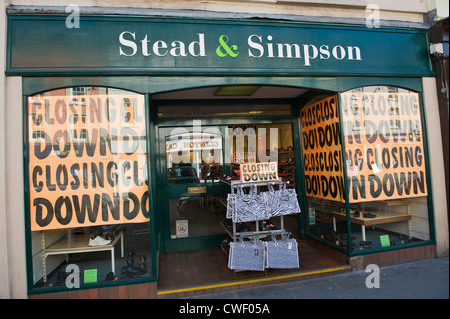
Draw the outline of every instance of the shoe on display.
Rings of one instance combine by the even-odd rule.
[[[89,246],[91,247],[100,246],[104,246],[110,244],[111,240],[107,240],[103,238],[100,236],[96,236],[94,239],[90,238],[89,241]]]
[[[363,216],[365,218],[376,218],[376,215],[374,214],[368,213],[364,213]]]

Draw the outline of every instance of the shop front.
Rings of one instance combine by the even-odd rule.
[[[21,76],[23,103],[23,138],[26,253],[28,295],[128,286],[138,287],[150,296],[157,297],[157,282],[168,272],[167,263],[160,261],[173,253],[222,248],[224,256],[237,226],[243,231],[285,229],[300,245],[308,239],[343,257],[350,264],[365,257],[420,248],[423,258],[434,256],[434,217],[422,78],[432,77],[425,30],[413,29],[372,29],[363,27],[285,22],[185,19],[138,17],[82,16],[79,28],[67,28],[64,16],[10,15],[8,19],[7,76]],[[272,218],[250,225],[243,223],[234,225],[226,218],[229,194],[233,191],[233,183],[270,180],[272,175],[255,169],[259,163],[275,164],[276,178],[296,193],[299,211],[282,219]],[[241,164],[255,164],[252,171],[241,172]]]

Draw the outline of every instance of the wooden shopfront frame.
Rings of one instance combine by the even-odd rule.
[[[86,29],[76,30],[82,34],[76,35],[56,24],[64,22],[65,16],[32,16],[10,15],[8,19],[8,51],[6,72],[8,76],[23,76],[24,114],[27,114],[26,97],[42,92],[58,88],[81,86],[96,86],[117,88],[145,94],[146,102],[149,144],[157,145],[156,132],[161,125],[183,125],[183,120],[159,122],[151,97],[155,93],[210,86],[241,85],[271,85],[295,87],[339,93],[353,88],[371,85],[393,85],[422,93],[421,77],[432,76],[426,48],[427,38],[425,30],[383,29],[371,30],[354,26],[332,26],[315,24],[241,21],[237,24],[232,20],[206,20],[122,17],[85,17]],[[70,54],[79,41],[85,41],[93,30],[112,30],[124,23],[144,34],[146,26],[153,24],[172,31],[187,25],[214,30],[211,37],[217,40],[225,49],[223,34],[233,34],[250,27],[248,34],[271,33],[275,34],[276,30],[305,33],[306,38],[320,32],[327,39],[337,32],[347,33],[352,35],[362,52],[370,51],[371,39],[387,42],[397,47],[397,51],[391,48],[382,54],[377,53],[366,65],[366,58],[358,59],[355,50],[352,58],[339,65],[339,57],[327,65],[320,62],[319,54],[308,62],[303,58],[301,67],[292,67],[291,61],[286,65],[281,64],[283,59],[247,60],[237,62],[229,51],[227,57],[219,55],[217,42],[209,46],[204,44],[205,58],[212,52],[216,51],[217,56],[207,58],[205,66],[201,49],[204,39],[200,36],[190,41],[186,38],[185,43],[195,43],[192,47],[198,46],[183,67],[173,55],[164,61],[165,68],[158,67],[160,62],[150,63],[142,56],[122,65],[116,63],[118,49],[129,50],[128,55],[135,51],[133,45],[119,47],[117,42],[113,47],[92,45],[93,51],[88,53],[98,65],[85,65],[86,57],[77,58]],[[150,225],[153,249],[152,264],[154,276],[144,281],[156,281],[158,276],[157,259],[161,251],[161,220],[158,216],[159,204],[165,195],[155,187],[162,179],[155,164],[161,156],[159,150],[149,153],[150,193],[151,221]],[[292,123],[294,135],[294,148],[300,151],[298,109],[314,97],[306,95],[295,101],[291,101],[294,114],[292,118],[278,120]],[[27,232],[27,255],[31,256],[28,193],[28,172],[24,167],[26,226]],[[433,206],[428,200],[431,240],[414,245],[434,244]],[[52,55],[60,56],[62,51],[67,59],[56,67],[48,64]],[[429,191],[428,196],[432,197],[428,156],[426,151],[427,182]],[[38,26],[31,31],[30,26],[42,22],[41,39],[35,39]],[[255,119],[240,119],[232,124],[255,124]],[[300,220],[302,236],[306,236],[304,225],[307,217],[304,213]],[[253,37],[253,56],[260,52],[256,44],[259,37]],[[417,59],[412,61],[401,55],[416,52]],[[28,163],[27,140],[23,142],[25,163]],[[303,181],[302,169],[296,169],[297,181]],[[304,193],[297,187],[300,203],[304,203]],[[117,31],[104,31],[117,41]],[[257,123],[275,123],[274,119],[260,119]],[[296,161],[298,168],[304,167],[300,155]],[[33,59],[29,58],[30,47],[37,53]],[[209,118],[206,123],[216,124],[222,122]],[[237,46],[248,49],[245,43],[239,40]],[[61,51],[57,49],[56,44],[69,46]],[[425,114],[421,96],[420,102],[423,118]],[[345,48],[344,44],[335,43],[333,47],[339,47]],[[220,25],[222,29],[217,31],[212,25]],[[313,46],[307,48],[315,55]],[[101,287],[111,285],[105,283],[97,285]],[[427,151],[427,142],[425,137],[424,146]],[[116,55],[112,57],[109,52],[114,51]],[[24,130],[28,126],[24,118]],[[30,293],[38,290],[29,288]],[[376,250],[384,251],[393,247]],[[66,43],[61,43],[62,39],[67,39]],[[362,254],[350,252],[349,255]],[[22,37],[26,33],[30,38]],[[28,270],[33,266],[29,262]],[[204,36],[209,37],[205,31]]]

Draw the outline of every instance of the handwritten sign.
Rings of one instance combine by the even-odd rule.
[[[343,132],[345,144],[345,159],[350,187],[349,202],[358,202],[427,196],[426,174],[424,154],[423,137],[418,93],[382,92],[346,92],[341,95]]]
[[[340,140],[340,136],[339,111],[338,107],[337,96],[331,96],[307,106],[300,111],[300,116],[302,140],[304,170],[305,176],[305,191],[308,196],[344,202],[344,186],[342,156],[342,150]]]
[[[145,118],[144,114],[144,96],[135,94],[103,94],[99,92],[80,96],[64,95],[66,90],[49,92],[49,96],[30,97],[28,101],[29,119],[29,158],[31,231],[129,223],[147,222],[149,218],[149,206]],[[99,88],[90,88],[94,91]]]
[[[277,162],[264,162],[260,163],[248,163],[240,164],[240,177],[242,183],[265,182],[273,181],[278,180],[278,167]]]

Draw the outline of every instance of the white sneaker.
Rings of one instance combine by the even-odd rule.
[[[107,240],[101,237],[102,236],[98,236],[93,239],[91,237],[89,240],[89,246],[101,246],[108,245],[111,241],[112,240]]]

